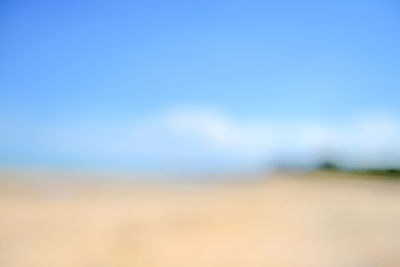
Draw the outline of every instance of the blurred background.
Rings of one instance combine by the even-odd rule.
[[[0,7],[0,265],[7,266],[253,266],[400,266],[400,242],[393,237],[399,237],[400,205],[398,177],[400,172],[400,4],[395,0],[335,1],[236,1],[218,0],[174,1],[142,0],[90,1],[2,0]],[[213,253],[205,252],[210,243]]]

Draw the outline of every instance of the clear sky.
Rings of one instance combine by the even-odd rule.
[[[309,155],[328,144],[348,156],[370,154],[369,161],[394,161],[400,146],[400,4],[396,0],[356,1],[255,1],[251,0],[157,1],[72,1],[11,1],[3,0],[0,5],[0,160],[1,166],[100,166],[160,169],[173,166],[178,168],[255,166],[281,155]]]

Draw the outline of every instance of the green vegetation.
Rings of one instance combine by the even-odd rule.
[[[356,174],[362,174],[366,177],[371,176],[369,177],[375,176],[373,177],[381,176],[386,178],[399,179],[400,179],[400,168],[370,168],[350,169],[344,168],[337,164],[332,161],[325,161],[321,163],[315,168],[316,171],[333,172],[349,173]]]
[[[358,171],[365,174],[379,175],[392,176],[398,176],[399,179],[400,177],[400,169],[390,168],[384,168],[380,169],[369,169]]]
[[[318,170],[325,171],[343,171],[345,170],[333,162],[331,161],[324,161],[318,165],[316,169]]]

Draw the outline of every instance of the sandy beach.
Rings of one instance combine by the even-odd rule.
[[[145,183],[122,181],[75,180],[71,182],[57,182],[56,176],[53,182],[28,179],[15,179],[2,174],[0,195],[0,265],[6,267],[48,267],[58,266],[117,267],[121,266],[168,267],[186,266],[197,267],[267,266],[278,267],[300,266],[391,267],[400,266],[400,183],[386,180],[366,179],[327,175],[287,175],[239,182],[197,183]]]

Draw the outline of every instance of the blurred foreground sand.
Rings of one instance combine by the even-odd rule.
[[[61,267],[65,266],[112,267],[126,266],[161,267],[198,267],[270,266],[274,267],[299,266],[309,267],[318,266],[363,267],[400,266],[400,184],[392,181],[381,181],[327,177],[279,177],[249,182],[202,184],[148,184],[129,182],[106,182],[82,181],[55,183],[11,180],[3,173],[0,192],[0,267]]]

